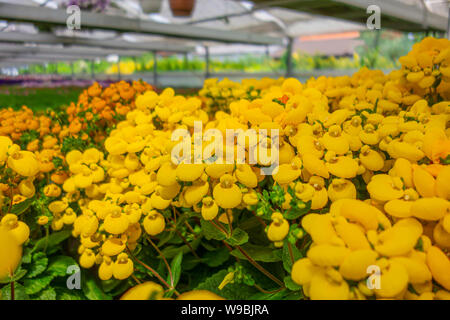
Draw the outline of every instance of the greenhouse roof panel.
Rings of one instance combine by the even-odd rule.
[[[181,28],[177,25],[154,22],[150,20],[135,19],[119,16],[112,16],[96,13],[88,12],[84,12],[81,16],[81,24],[82,28],[93,29],[100,29],[161,35],[171,37],[175,37],[200,40],[208,40],[221,42],[244,43],[270,45],[280,45],[282,42],[280,38],[242,32],[238,33],[223,30],[202,28],[194,26],[185,26]],[[67,15],[65,10],[55,10],[43,7],[34,7],[4,3],[0,3],[0,19],[5,19],[9,21],[21,21],[52,25],[66,25]]]
[[[447,10],[443,10],[446,4],[437,6],[431,1],[425,1],[426,5],[424,8],[419,0],[323,0],[319,1],[315,0],[292,0],[280,1],[254,0],[253,2],[258,5],[266,5],[277,7],[281,7],[302,12],[306,12],[316,15],[327,16],[355,22],[360,24],[365,25],[369,15],[365,10],[371,5],[378,5],[381,10],[381,21],[382,27],[390,28],[402,31],[424,31],[428,30],[445,31],[447,26],[448,5]],[[440,8],[439,13],[436,13],[436,8]]]

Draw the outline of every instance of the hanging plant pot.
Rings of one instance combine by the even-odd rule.
[[[143,12],[148,13],[155,13],[160,12],[162,1],[163,0],[139,0],[140,4],[143,11]]]
[[[170,6],[173,16],[182,17],[190,16],[192,13],[195,4],[195,0],[170,0]]]

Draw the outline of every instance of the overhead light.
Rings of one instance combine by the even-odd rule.
[[[110,55],[109,54],[106,58],[107,61],[111,63],[117,63],[119,60],[119,56],[114,54]]]

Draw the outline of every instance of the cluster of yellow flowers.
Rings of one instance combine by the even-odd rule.
[[[207,80],[198,97],[177,96],[171,87],[160,93],[141,90],[124,114],[125,120],[119,122],[107,135],[102,147],[70,151],[62,158],[68,167],[68,178],[44,187],[44,194],[53,200],[48,207],[53,214],[52,229],[56,231],[71,225],[73,236],[79,238],[79,263],[84,268],[97,267],[100,280],[125,279],[134,273],[134,251],[144,239],[151,243],[169,229],[176,227],[175,218],[186,212],[230,238],[242,215],[252,212],[265,228],[266,235],[275,250],[288,244],[306,252],[307,256],[293,263],[291,277],[310,299],[450,299],[450,186],[450,144],[448,123],[450,115],[450,41],[427,38],[401,59],[402,69],[389,73],[363,68],[352,76],[311,78],[304,84],[293,78],[246,80],[241,83],[215,79]],[[26,198],[34,196],[33,178],[45,172],[40,157],[29,151],[22,151],[8,138],[0,137],[0,160],[17,175],[17,193]],[[255,139],[212,140],[208,143],[196,135],[199,122],[202,130],[214,130],[225,137],[228,130],[257,133]],[[28,238],[25,224],[12,214],[6,214],[0,223],[15,237],[19,246]],[[128,297],[153,294],[162,298],[162,287],[149,281],[128,292]],[[179,129],[188,133],[187,151],[174,164],[173,153],[180,143],[172,137]],[[238,149],[244,149],[245,159],[254,161],[240,162]],[[211,146],[220,147],[224,153],[211,154]],[[301,238],[312,239],[310,247],[303,247],[308,241],[296,241]],[[276,168],[264,155],[277,160]],[[294,209],[309,211],[292,216]],[[274,169],[270,175],[262,173],[266,169]],[[198,138],[204,141],[198,151]]]
[[[292,78],[275,81],[249,81],[241,85],[230,81],[207,81],[199,96],[210,96],[211,101],[222,101],[229,106],[229,113],[223,106],[210,120],[199,99],[176,96],[172,89],[166,89],[159,95],[152,90],[136,98],[136,110],[130,111],[105,140],[106,158],[98,150],[72,151],[66,157],[72,176],[64,183],[65,199],[77,199],[83,214],[74,219],[65,218],[74,214],[67,201],[58,210],[69,223],[74,223],[74,235],[81,238],[80,263],[85,269],[99,264],[99,277],[104,280],[111,278],[124,279],[133,273],[133,263],[125,250],[133,250],[142,235],[142,227],[150,238],[156,236],[166,229],[165,209],[190,208],[205,220],[233,224],[234,210],[253,209],[261,199],[264,181],[280,186],[284,193],[284,201],[279,209],[273,210],[267,230],[268,239],[276,246],[282,246],[290,231],[291,222],[284,215],[291,207],[293,197],[310,204],[311,212],[302,219],[301,226],[311,236],[313,243],[305,258],[296,262],[292,271],[292,279],[303,287],[304,293],[313,299],[334,298],[362,298],[374,295],[380,298],[440,298],[449,296],[450,285],[446,268],[450,263],[444,252],[450,245],[449,189],[445,182],[449,179],[449,167],[444,164],[450,152],[447,125],[450,107],[434,84],[439,79],[441,84],[446,79],[442,69],[450,60],[447,42],[436,40],[440,46],[431,48],[433,67],[440,63],[439,74],[433,71],[433,84],[425,87],[431,80],[414,81],[411,66],[384,76],[382,72],[363,69],[351,76],[311,79],[304,85]],[[181,128],[193,133],[194,121],[201,121],[204,129],[217,129],[223,133],[228,129],[278,130],[279,148],[279,165],[273,176],[260,175],[260,167],[267,166],[258,154],[256,163],[181,163],[177,165],[172,162],[171,152],[176,142],[171,140],[172,131]],[[381,269],[380,288],[372,290],[363,282],[368,278],[367,267],[374,265]],[[270,135],[262,145],[270,155],[275,151]],[[416,48],[410,54],[417,54],[423,60],[423,51]],[[432,278],[443,288],[435,293]],[[244,145],[248,156],[254,143]],[[84,190],[85,198],[79,198],[79,190]],[[367,187],[363,190],[357,186],[358,182]],[[416,293],[406,290],[410,284]],[[226,154],[231,146],[224,143]]]
[[[241,83],[235,82],[225,78],[219,81],[217,78],[206,79],[202,89],[198,91],[199,96],[205,103],[207,110],[214,112],[219,110],[228,108],[229,104],[234,101],[245,98],[254,99],[260,96],[263,91],[273,85],[280,84],[283,80],[283,78],[276,79],[266,78],[262,78],[261,80],[251,79],[243,79]]]

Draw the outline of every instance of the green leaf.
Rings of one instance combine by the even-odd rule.
[[[182,271],[181,265],[183,258],[183,253],[181,250],[173,259],[170,266],[172,271],[173,281],[173,287],[177,287],[175,286],[177,285],[181,275],[181,269]]]
[[[162,250],[162,252],[167,259],[173,258],[174,257],[181,251],[185,254],[190,253],[190,248],[186,245],[184,245],[180,247],[178,246],[168,246]],[[196,250],[201,241],[201,237],[198,237],[198,238],[191,242],[190,243],[191,246],[193,250]]]
[[[25,290],[25,287],[18,283],[14,283],[14,299],[17,300],[29,300],[29,297]],[[5,286],[0,290],[0,300],[11,300],[11,284],[9,284]]]
[[[24,252],[22,258],[22,263],[27,264],[31,263],[32,257],[32,249],[28,247],[24,249]]]
[[[294,198],[292,198],[290,203],[291,207],[288,211],[285,212],[284,217],[286,219],[292,220],[301,217],[301,216],[306,214],[310,211],[311,205],[311,201],[309,201],[305,203],[301,201]]]
[[[23,213],[31,206],[35,199],[35,197],[33,197],[28,199],[27,199],[17,204],[13,205],[10,212],[14,214],[19,215]]]
[[[62,242],[67,239],[71,236],[71,230],[64,230],[57,232],[53,233],[47,237],[42,238],[36,242],[34,248],[33,246],[32,252],[39,250],[42,250],[47,247],[49,249],[57,246]]]
[[[48,259],[44,253],[40,252],[38,252],[32,256],[32,262],[28,270],[27,278],[33,278],[39,275],[43,272],[44,272],[47,267],[48,263]]]
[[[103,291],[108,293],[113,290],[123,282],[122,280],[119,280],[112,278],[111,279],[103,281],[100,283],[103,290]]]
[[[290,273],[292,269],[293,261],[292,263],[292,259],[294,262],[302,258],[303,256],[299,250],[296,246],[291,244],[286,240],[284,242],[282,254],[283,266],[286,271]]]
[[[227,269],[223,269],[210,277],[206,279],[194,289],[201,290],[207,290],[212,292],[226,299],[233,300],[243,300],[256,293],[257,289],[253,287],[248,286],[244,284],[232,283],[227,284],[222,290],[219,290],[218,287],[225,277],[229,272]]]
[[[67,271],[68,267],[74,265],[78,265],[74,259],[68,256],[59,256],[51,259],[48,267],[47,272],[55,277],[62,277],[68,275]]]
[[[45,275],[40,277],[32,279],[26,279],[24,282],[25,291],[28,295],[35,294],[39,292],[48,286],[53,279],[53,275]]]
[[[243,230],[239,228],[237,228],[233,230],[232,237],[226,240],[226,242],[232,246],[242,245],[246,243],[247,243],[249,238],[247,233]]]
[[[290,276],[286,276],[284,279],[285,286],[290,290],[295,291],[299,291],[301,288],[301,286],[295,283]]]
[[[82,289],[85,296],[90,300],[112,300],[112,297],[104,292],[98,284],[95,278],[89,273],[85,273],[85,276],[82,277]]]
[[[213,251],[209,251],[205,254],[204,255],[203,254],[202,261],[210,267],[217,267],[221,265],[228,260],[230,254],[228,249],[224,247],[222,247],[218,249]]]
[[[21,279],[26,273],[27,275],[27,270],[19,268],[13,275],[12,277],[7,276],[7,277],[1,280],[0,279],[0,284],[5,284],[9,283],[13,281],[17,281]]]
[[[226,239],[226,235],[215,227],[213,225],[210,221],[207,221],[202,219],[201,222],[201,226],[202,232],[205,237],[208,241],[212,239],[221,241]]]
[[[277,262],[282,260],[280,254],[276,254],[281,250],[275,250],[267,246],[260,246],[248,243],[241,247],[250,255],[250,257],[256,261],[267,262]],[[234,256],[240,259],[247,259],[239,250],[235,249],[230,253]]]
[[[56,300],[56,294],[55,290],[51,287],[48,288],[40,292],[37,298],[39,300]]]
[[[75,290],[77,289],[71,290],[67,288],[61,288],[57,287],[59,288],[55,288],[57,299],[58,300],[85,300],[86,298],[83,294],[81,290]]]
[[[286,295],[288,291],[285,289],[284,289],[277,292],[271,293],[265,293],[259,292],[246,299],[253,300],[282,300]]]

